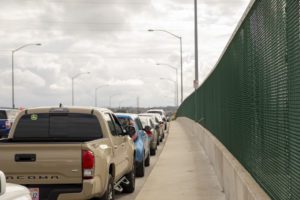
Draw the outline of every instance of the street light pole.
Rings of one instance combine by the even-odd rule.
[[[71,76],[72,82],[72,106],[74,106],[74,79],[80,76],[81,75],[86,74],[90,74],[90,72],[82,72],[77,74],[72,77]]]
[[[97,107],[98,99],[98,89],[108,86],[110,85],[105,84],[107,85],[102,85],[96,88],[95,89],[95,107]]]
[[[160,78],[160,80],[166,80],[174,83],[175,85],[175,99],[174,97],[175,102],[175,106],[176,106],[176,102],[177,104],[176,99],[176,88],[177,86],[176,81],[166,78]]]
[[[183,101],[183,57],[182,42],[182,37],[172,33],[166,30],[157,29],[159,30],[151,29],[147,30],[150,32],[155,32],[155,31],[159,32],[163,32],[168,34],[180,40],[180,60],[181,76],[181,104]]]
[[[161,66],[165,66],[175,70],[176,72],[176,107],[178,107],[178,68],[174,67],[171,65],[163,63],[158,63],[155,65]]]
[[[15,108],[15,101],[14,86],[14,54],[18,51],[26,47],[31,46],[41,46],[41,43],[29,43],[31,44],[26,44],[19,47],[13,50],[12,51],[12,108]]]
[[[183,63],[182,48],[182,39],[180,36],[180,53],[181,65],[180,63],[181,67],[181,104],[183,101]]]

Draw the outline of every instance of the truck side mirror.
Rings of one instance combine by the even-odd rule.
[[[136,133],[136,130],[134,126],[127,126],[125,129],[128,135],[131,137]]]
[[[0,196],[4,194],[6,191],[6,178],[3,172],[1,170],[0,173]]]

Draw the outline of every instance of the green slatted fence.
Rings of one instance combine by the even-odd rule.
[[[242,164],[273,199],[280,200],[300,200],[300,5],[299,0],[256,0],[252,6],[214,70],[198,90],[188,97],[178,109],[177,116],[186,116],[198,122],[213,133]]]

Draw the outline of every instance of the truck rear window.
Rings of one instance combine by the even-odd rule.
[[[30,114],[22,116],[17,125],[15,131],[14,135],[14,139],[32,139],[67,140],[75,140],[84,141],[102,138],[103,136],[101,128],[96,116],[89,114],[65,113],[42,113],[40,114]]]

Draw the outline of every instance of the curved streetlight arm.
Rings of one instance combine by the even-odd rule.
[[[80,76],[81,75],[86,74],[90,74],[90,72],[83,72],[79,73],[73,76],[72,79],[74,79]]]
[[[12,59],[12,64],[11,62],[12,68],[12,80],[11,78],[12,82],[12,108],[15,108],[15,99],[14,84],[14,56],[15,52],[16,52],[28,46],[41,46],[41,43],[28,43],[30,44],[26,44],[19,47],[11,51]]]
[[[11,51],[13,52],[13,53],[22,49],[28,46],[39,46],[43,45],[40,43],[29,43],[31,44],[26,44],[15,49]]]
[[[166,30],[158,29],[157,30],[153,29],[149,29],[148,31],[150,32],[154,32],[157,31],[166,33],[172,36],[177,38],[178,40],[179,38],[180,44],[180,61],[181,77],[181,104],[183,101],[183,55],[181,54],[183,54],[182,50],[183,52],[182,45],[182,37],[170,32]]]
[[[181,37],[177,35],[166,30],[158,29],[150,29],[147,31],[152,32],[156,32],[154,31],[159,32],[163,32],[173,36],[179,39],[181,39]]]
[[[94,88],[97,90],[104,87],[109,86],[111,85],[105,84],[107,85],[102,85],[98,87]]]
[[[166,78],[160,78],[160,80],[165,80],[170,81],[176,84],[176,81]]]
[[[160,66],[166,66],[171,68],[177,71],[177,68],[171,65],[164,63],[158,63],[155,65]]]

